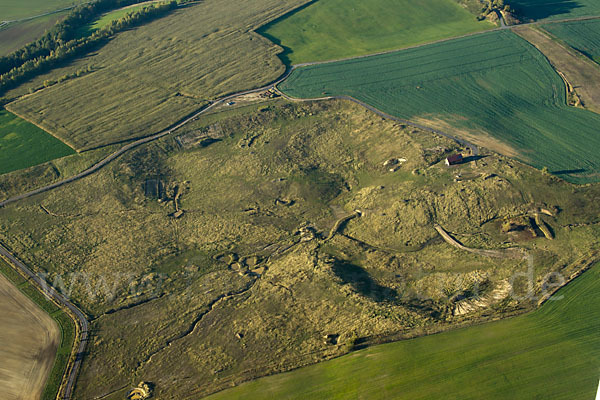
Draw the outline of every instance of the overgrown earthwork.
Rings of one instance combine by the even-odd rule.
[[[595,255],[598,221],[597,186],[577,187],[482,148],[479,157],[465,157],[465,163],[448,167],[444,163],[446,156],[467,151],[451,140],[388,120],[345,100],[292,104],[280,99],[263,99],[261,103],[222,109],[182,128],[177,134],[128,153],[99,172],[71,184],[1,209],[0,237],[25,261],[48,273],[49,282],[70,291],[71,299],[91,316],[92,339],[76,389],[76,397],[125,396],[141,381],[151,383],[156,397],[174,399],[205,395],[245,380],[342,355],[362,344],[415,336],[534,309],[538,303],[508,293],[526,293],[529,283],[510,277],[527,269],[530,262],[522,257],[489,257],[487,252],[516,248],[530,257],[534,271],[533,291],[542,292],[548,272],[575,273],[582,257]],[[541,229],[516,227],[522,216],[529,214],[538,228],[535,215],[545,209],[553,215],[540,215],[554,240],[547,239]],[[446,243],[435,229],[436,223],[466,248],[483,250],[474,254]],[[507,220],[515,224],[504,230]]]

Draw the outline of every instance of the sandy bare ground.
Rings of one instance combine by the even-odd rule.
[[[53,365],[60,338],[60,330],[54,320],[8,281],[4,276],[0,274],[0,397],[4,400],[31,400],[40,398],[48,375]]]
[[[470,248],[463,245],[458,241],[439,225],[435,224],[435,228],[445,241],[451,245],[461,250],[487,257],[498,258],[502,258],[523,259],[527,257],[527,255],[521,249],[517,248],[509,248],[497,250],[484,249],[480,249]]]
[[[563,46],[554,40],[548,35],[530,27],[519,27],[512,30],[531,43],[545,55],[555,69],[564,74],[569,83],[573,86],[580,97],[585,107],[595,112],[600,112],[600,68],[592,61],[586,57],[572,49]]]

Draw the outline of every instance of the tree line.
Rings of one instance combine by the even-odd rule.
[[[59,22],[39,39],[6,56],[0,57],[0,92],[6,91],[39,74],[46,72],[61,63],[72,58],[85,54],[100,44],[106,41],[115,33],[163,16],[181,4],[191,2],[191,0],[176,0],[147,6],[137,11],[130,12],[125,16],[112,22],[106,26],[81,38],[82,29],[101,15],[109,11],[138,3],[144,0],[98,0],[91,3],[80,5],[73,9],[65,19]]]

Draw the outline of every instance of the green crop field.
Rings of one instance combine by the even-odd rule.
[[[264,378],[211,396],[206,399],[342,399],[351,398],[386,399],[395,398],[418,399],[446,398],[450,392],[453,398],[472,399],[593,399],[596,392],[600,367],[600,303],[596,300],[600,294],[600,264],[557,293],[561,300],[550,301],[533,313],[508,320],[411,340],[384,345],[357,352],[337,359],[284,374]]]
[[[518,15],[523,18],[533,20],[578,18],[579,17],[600,15],[600,3],[595,0],[572,0],[568,1],[564,0],[560,1],[536,0],[512,0],[508,2],[512,8],[516,10]]]
[[[29,0],[25,1],[17,0],[2,0],[2,8],[0,17],[0,21],[18,20],[35,16],[51,12],[77,4],[82,2],[84,0]]]
[[[492,28],[494,25],[486,21],[478,22],[475,16],[452,0],[429,0],[416,2],[408,0],[369,0],[365,1],[351,0],[319,0],[309,6],[285,16],[258,31],[285,48],[282,58],[285,63],[294,64],[313,61],[328,60],[405,47]]]
[[[9,104],[7,108],[27,117],[77,149],[88,149],[157,132],[164,129],[207,104],[209,100],[234,92],[261,86],[273,81],[284,72],[284,67],[276,56],[280,48],[252,30],[301,4],[299,0],[250,0],[242,8],[233,0],[209,0],[175,10],[167,16],[119,34],[91,56],[79,59],[68,66],[69,73],[92,66],[96,72],[63,82]]]
[[[34,125],[4,110],[0,110],[0,174],[28,167],[35,165],[74,153],[71,148]]]
[[[299,68],[279,88],[293,97],[312,98],[334,95],[348,95],[372,105],[389,114],[441,128],[492,149],[517,158],[539,168],[547,167],[551,171],[573,182],[597,181],[600,175],[600,137],[596,128],[600,125],[600,115],[582,109],[567,107],[565,85],[540,52],[510,31],[500,31],[378,56]]]
[[[543,25],[544,29],[562,40],[572,47],[600,64],[600,20],[590,20],[584,21],[561,23]]]

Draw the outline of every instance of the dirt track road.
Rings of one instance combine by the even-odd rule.
[[[461,38],[473,36],[499,30],[513,28],[506,25],[495,29],[469,34],[405,48],[346,58],[324,61],[304,63],[292,66],[275,82],[260,88],[240,92],[226,96],[210,104],[164,131],[133,141],[86,170],[74,176],[63,180],[5,200],[0,202],[0,208],[23,199],[57,188],[90,175],[96,172],[126,152],[143,144],[148,143],[168,135],[219,105],[239,96],[264,91],[272,88],[276,88],[278,84],[284,81],[295,69],[307,66],[324,64],[387,54],[398,51],[421,47],[437,43],[441,43]],[[361,101],[348,96],[337,96],[312,99],[297,99],[285,96],[290,101],[312,101],[330,99],[343,99],[352,101],[370,110],[383,117],[430,132],[441,135],[456,141],[463,146],[471,148],[474,155],[478,155],[478,148],[474,144],[444,132],[389,115]],[[572,18],[554,21],[547,21],[543,23],[555,23],[598,19],[600,16]],[[541,24],[541,21],[517,25],[520,26]]]
[[[12,203],[58,188],[93,174],[128,151],[134,148],[161,138],[170,134],[218,106],[234,98],[244,95],[263,91],[274,88],[288,77],[294,69],[304,66],[322,64],[352,59],[362,58],[380,54],[385,54],[405,49],[397,49],[379,53],[343,59],[300,64],[287,69],[285,73],[275,82],[263,87],[233,94],[222,98],[199,110],[192,115],[175,124],[168,129],[152,135],[138,139],[124,146],[94,165],[78,174],[63,180],[5,200],[0,202],[0,208]],[[60,304],[76,318],[79,330],[79,336],[76,360],[71,366],[67,374],[68,378],[62,395],[62,399],[70,399],[78,371],[82,361],[88,338],[88,322],[86,316],[66,298],[51,287],[42,279],[36,275],[26,266],[10,253],[7,249],[0,245],[0,254],[27,276],[41,289],[45,291],[51,298]],[[330,99],[342,99],[352,101],[368,109],[384,118],[392,120],[453,139],[464,146],[470,147],[475,155],[478,151],[477,147],[468,142],[438,130],[434,129],[389,115],[361,101],[348,96],[337,96],[318,99],[295,99],[284,95],[290,101],[310,101]],[[497,30],[510,29],[510,26],[502,26],[492,30],[441,40],[433,43],[438,43]],[[557,21],[550,21],[546,23],[553,23],[600,18],[599,16],[590,17],[574,18]],[[432,44],[432,43],[414,46],[414,48]],[[539,22],[534,22],[526,25],[539,24]],[[12,21],[0,21],[3,23]]]
[[[461,250],[476,254],[487,257],[498,258],[510,258],[519,260],[527,258],[527,254],[520,248],[507,248],[498,250],[482,249],[478,249],[466,247],[452,236],[437,223],[433,226],[443,239],[449,244]]]
[[[284,81],[296,67],[294,66],[286,71],[284,75],[275,82],[261,88],[249,90],[233,94],[220,99],[203,108],[192,115],[177,123],[168,129],[153,135],[142,138],[129,143],[91,167],[80,173],[71,177],[37,189],[0,201],[0,208],[12,203],[40,194],[65,185],[83,178],[96,172],[126,152],[134,148],[161,138],[172,133],[218,106],[240,96],[264,91],[276,88],[278,84]],[[392,120],[450,138],[462,145],[471,148],[474,155],[478,155],[478,147],[467,141],[437,130],[399,118],[387,114],[361,101],[348,96],[333,96],[314,99],[296,99],[279,92],[285,98],[291,101],[302,102],[323,100],[340,99],[352,101],[368,109],[384,118]]]

